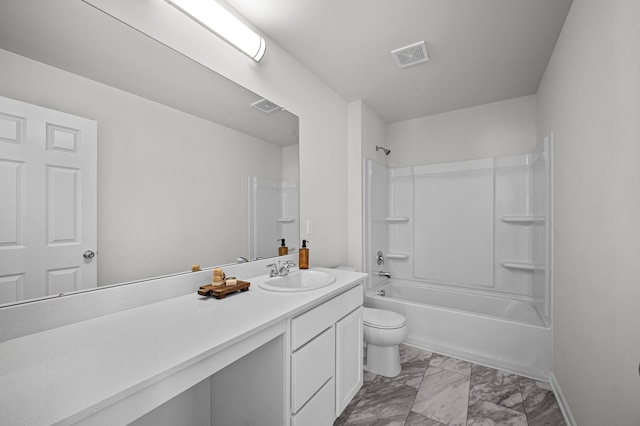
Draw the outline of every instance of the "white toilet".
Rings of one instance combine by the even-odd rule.
[[[408,333],[408,329],[405,317],[398,313],[386,310],[370,308],[364,307],[363,320],[363,328],[364,340],[367,346],[365,370],[377,374],[387,377],[395,377],[401,372],[401,366],[398,345],[404,341]]]

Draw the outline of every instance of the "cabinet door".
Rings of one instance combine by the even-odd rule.
[[[362,322],[363,308],[359,307],[336,323],[336,416],[339,416],[356,394],[363,384],[363,327]]]

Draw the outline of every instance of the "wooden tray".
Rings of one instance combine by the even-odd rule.
[[[204,296],[212,296],[219,299],[225,298],[227,294],[232,293],[239,291],[248,291],[250,286],[250,282],[243,281],[238,279],[236,285],[213,286],[213,284],[209,284],[204,286],[199,287],[198,294]]]

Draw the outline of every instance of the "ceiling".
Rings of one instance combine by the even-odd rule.
[[[570,7],[570,0],[226,0],[230,5],[348,101],[362,100],[387,123],[391,123],[536,93],[543,74]],[[252,93],[232,94],[227,92],[227,81],[211,71],[81,1],[57,0],[3,0],[0,4],[0,47],[19,54],[162,103],[198,116],[256,135],[250,127],[258,122],[273,135],[264,138],[286,145],[297,142],[297,119],[292,127],[280,122],[281,113],[266,115],[257,111],[248,120],[240,111],[260,97]],[[397,67],[389,51],[425,40],[430,57],[429,62],[403,69]],[[236,100],[235,104],[215,103],[217,99]],[[190,75],[190,79],[175,79],[174,75]]]
[[[385,121],[389,123],[527,95],[535,94],[570,7],[570,0],[304,0],[226,0],[230,5],[348,101],[362,100]],[[420,41],[426,42],[431,61],[409,68],[399,69],[389,51]]]

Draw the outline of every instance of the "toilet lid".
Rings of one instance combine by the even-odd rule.
[[[398,313],[386,310],[370,308],[364,307],[363,320],[364,324],[379,328],[399,328],[405,325],[406,321],[404,316]]]

